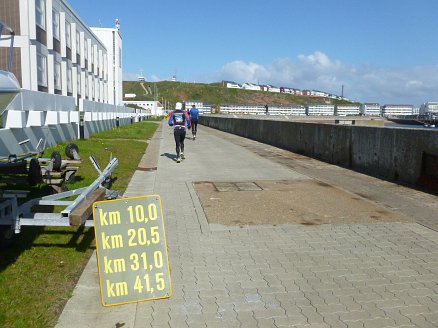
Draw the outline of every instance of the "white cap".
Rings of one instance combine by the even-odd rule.
[[[177,102],[175,105],[175,109],[178,109],[176,110],[181,109],[182,109],[182,103],[181,102]]]

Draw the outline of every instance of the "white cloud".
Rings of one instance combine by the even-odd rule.
[[[221,70],[221,74],[233,77],[232,79],[239,79],[243,78],[242,82],[256,83],[260,80],[264,80],[269,76],[270,72],[264,66],[253,63],[247,63],[243,61],[234,61],[224,65]]]
[[[314,89],[336,94],[340,94],[344,84],[344,96],[362,102],[397,103],[404,103],[419,105],[426,101],[438,101],[438,65],[432,66],[422,66],[406,68],[382,68],[366,66],[356,67],[344,64],[338,60],[333,60],[319,50],[309,55],[298,55],[296,62],[289,58],[283,58],[275,59],[269,66],[240,60],[226,63],[215,76],[215,80],[232,80],[240,83],[247,82],[293,87],[301,89]]]
[[[307,56],[303,55],[299,55],[298,57],[300,61],[304,64],[308,66],[312,66],[322,71],[336,69],[341,67],[341,65],[339,61],[334,61],[336,62],[331,61],[328,56],[321,52],[317,51],[312,54]]]

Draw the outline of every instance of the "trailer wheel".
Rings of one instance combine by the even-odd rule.
[[[15,234],[11,227],[9,226],[0,226],[0,250],[6,250],[7,248],[11,246],[15,239]]]
[[[76,144],[72,143],[70,144],[68,144],[65,149],[65,153],[67,157],[73,160],[76,159],[77,155],[79,152],[78,146]]]
[[[54,171],[59,171],[61,167],[62,161],[61,155],[58,151],[54,151],[53,153],[52,151],[51,157],[52,163],[52,167]]]
[[[41,168],[38,159],[34,158],[33,157],[30,161],[29,165],[28,174],[28,183],[32,186],[36,185],[42,181],[42,177]]]

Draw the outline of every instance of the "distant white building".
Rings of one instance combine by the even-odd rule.
[[[268,85],[269,90],[268,88],[269,93],[270,92],[279,93],[281,92],[281,89],[278,87],[270,85]]]
[[[341,116],[354,116],[359,115],[360,111],[360,107],[359,105],[349,104],[346,104],[342,105],[336,105],[336,115]]]
[[[386,117],[391,116],[401,116],[412,115],[413,113],[413,105],[397,104],[387,104],[382,106],[382,116]]]
[[[376,103],[365,103],[361,105],[360,112],[363,115],[376,116],[380,116],[381,114],[381,108],[380,104]]]
[[[199,109],[199,108],[204,106],[204,103],[202,101],[186,100],[185,102],[186,108],[186,110],[189,110],[194,104],[195,106],[195,107]]]
[[[438,102],[428,102],[421,105],[419,110],[419,114],[423,115],[431,113],[432,114],[438,114]]]
[[[162,104],[158,101],[134,101],[127,100],[123,101],[123,103],[126,107],[130,104],[135,105],[145,110],[145,113],[150,114],[153,116],[160,116],[164,115],[164,112]]]
[[[270,108],[270,112],[275,112],[277,109],[278,114],[283,115],[299,116],[303,116],[306,115],[306,109],[304,106],[300,106],[299,105],[295,106],[287,107],[283,107],[276,109],[275,107],[271,109]]]
[[[334,105],[326,104],[312,104],[306,106],[306,114],[310,116],[331,116],[335,115],[335,107]]]
[[[202,102],[203,101],[196,101],[188,100],[186,101],[185,102],[186,106],[186,110],[190,110],[191,107],[192,109],[192,105],[196,105],[195,106],[199,111],[200,114],[209,113],[211,113],[212,106],[210,104]]]
[[[329,95],[328,93],[316,90],[311,90],[311,91],[310,95],[316,97],[328,97]]]
[[[223,86],[225,86],[227,88],[231,88],[240,89],[241,87],[242,86],[237,83],[232,81],[223,81]]]
[[[418,106],[414,107],[413,108],[412,114],[415,115],[419,115],[420,107],[416,107]]]
[[[108,53],[108,56],[111,60],[108,66],[108,81],[107,85],[109,97],[107,102],[117,105],[122,104],[123,100],[122,91],[122,39],[119,28],[120,24],[117,19],[116,28],[104,28],[92,27],[91,29],[96,36],[102,41],[106,48]],[[98,56],[101,56],[100,52]]]
[[[246,83],[242,84],[242,89],[249,90],[261,91],[261,87],[258,85],[250,83]]]

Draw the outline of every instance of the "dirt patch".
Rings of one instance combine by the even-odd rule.
[[[217,223],[227,225],[243,225],[268,224],[275,225],[289,223],[307,225],[360,223],[407,222],[406,218],[398,213],[389,210],[359,196],[340,189],[328,184],[315,180],[282,180],[278,181],[250,181],[228,182],[210,182],[206,181],[193,183],[209,223]]]

